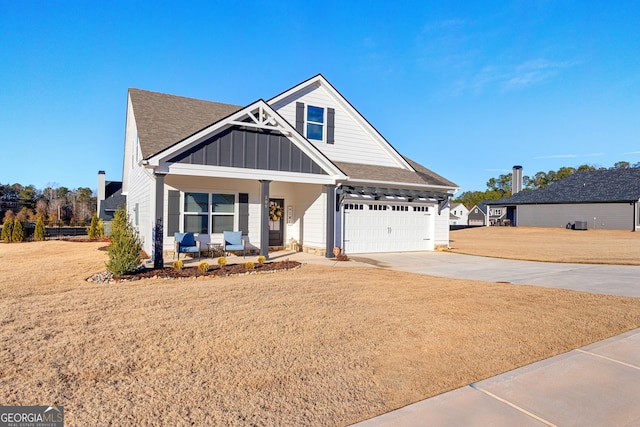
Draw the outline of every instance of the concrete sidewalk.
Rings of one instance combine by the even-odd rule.
[[[380,426],[585,426],[640,426],[640,328],[627,333],[536,363],[503,374],[405,407],[354,425],[359,427]]]
[[[358,427],[386,426],[640,426],[640,328],[621,335],[496,376],[413,404],[357,424]],[[497,259],[438,252],[368,255],[353,259],[382,267],[437,276],[538,285],[591,292],[640,297],[640,267],[601,265],[543,263]]]

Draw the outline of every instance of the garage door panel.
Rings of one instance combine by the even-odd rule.
[[[378,204],[376,209],[364,203],[363,209],[354,210],[344,209],[344,237],[343,248],[346,253],[397,252],[408,251],[417,251],[430,249],[432,245],[431,239],[432,227],[431,211],[423,205],[415,207],[411,205],[386,205]]]

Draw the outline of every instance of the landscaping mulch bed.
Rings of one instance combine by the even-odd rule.
[[[285,261],[270,262],[261,264],[255,263],[254,268],[249,268],[244,264],[230,264],[223,267],[218,265],[210,266],[208,271],[200,271],[197,266],[190,267],[186,267],[180,270],[171,267],[167,267],[160,269],[151,269],[143,268],[133,273],[122,275],[114,275],[107,272],[97,273],[86,279],[91,282],[104,283],[108,283],[132,281],[144,279],[183,279],[214,278],[231,276],[252,274],[271,273],[295,269],[301,267],[301,263],[296,261],[284,260]]]

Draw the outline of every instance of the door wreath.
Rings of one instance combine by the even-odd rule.
[[[278,221],[282,218],[283,214],[283,208],[277,205],[271,205],[269,209],[269,216],[272,221]]]

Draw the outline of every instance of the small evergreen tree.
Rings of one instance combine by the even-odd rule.
[[[12,232],[11,239],[14,242],[23,242],[25,239],[25,235],[21,220],[16,219],[15,218]]]
[[[133,271],[140,263],[140,252],[142,248],[142,243],[136,231],[133,227],[126,212],[122,209],[118,209],[115,214],[112,224],[111,243],[108,249],[109,260],[106,265],[108,270],[115,275],[121,275]]]
[[[98,221],[97,229],[98,231],[98,238],[104,238],[105,234],[104,227],[103,219],[101,217]]]
[[[34,234],[34,236],[35,240],[40,241],[44,241],[46,236],[46,234],[44,222],[42,216],[38,216],[36,223]]]
[[[99,223],[97,215],[98,214],[94,212],[92,216],[91,222],[89,228],[88,226],[87,232],[89,239],[94,240],[96,240],[102,237],[99,231],[98,225]]]
[[[13,218],[4,216],[6,217],[5,218],[3,225],[2,231],[1,238],[4,242],[9,243],[12,241],[13,224],[14,222]]]

